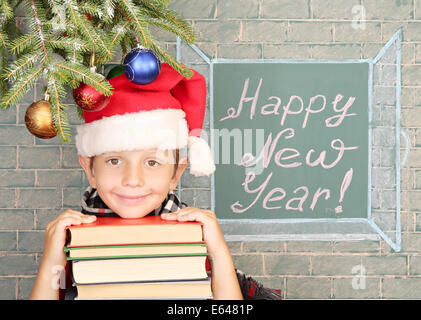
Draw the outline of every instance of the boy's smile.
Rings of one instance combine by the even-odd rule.
[[[106,153],[90,158],[79,156],[79,160],[87,175],[91,186],[97,189],[98,193],[101,198],[115,213],[124,218],[135,218],[142,217],[159,207],[166,197],[169,191],[176,188],[178,181],[187,165],[187,159],[183,158],[179,165],[175,167],[175,159],[173,151],[159,151],[156,149],[149,149],[147,150],[140,150]],[[93,161],[92,165],[89,161]]]
[[[135,205],[139,204],[145,200],[145,198],[149,195],[137,196],[132,196],[116,194],[120,199],[123,202],[127,205]]]

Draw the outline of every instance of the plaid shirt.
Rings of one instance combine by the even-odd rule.
[[[264,286],[251,277],[245,275],[241,270],[235,269],[243,297],[247,300],[282,300],[281,291],[264,287]],[[119,217],[116,213],[111,210],[102,200],[99,196],[96,189],[89,187],[85,191],[82,198],[82,213],[95,215],[101,217]],[[148,214],[149,215],[159,215],[163,213],[175,212],[179,209],[187,207],[188,205],[180,201],[174,192],[170,190],[166,198],[158,208]],[[76,288],[72,286],[68,286],[65,290],[65,299],[73,299],[77,296]],[[206,260],[206,269],[210,275],[210,265],[208,260]],[[70,274],[68,266],[66,268],[66,276]],[[66,284],[72,282],[68,276]]]

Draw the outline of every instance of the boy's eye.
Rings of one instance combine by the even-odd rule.
[[[107,162],[113,165],[115,165],[119,164],[119,161],[121,160],[117,159],[109,159]]]
[[[156,167],[160,164],[156,161],[154,160],[147,160],[146,163],[148,166],[152,167]]]

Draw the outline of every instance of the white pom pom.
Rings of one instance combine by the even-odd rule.
[[[195,136],[189,136],[188,139],[189,159],[190,165],[190,171],[193,175],[197,176],[201,176],[205,175],[209,176],[211,174],[215,171],[215,166],[210,148],[206,141],[202,139]]]

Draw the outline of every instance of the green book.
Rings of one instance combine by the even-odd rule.
[[[81,260],[104,259],[131,258],[167,257],[184,256],[200,256],[207,255],[206,243],[202,242],[197,243],[181,243],[159,244],[120,245],[116,245],[80,247],[71,247],[65,246],[64,250],[67,254],[67,260]]]

